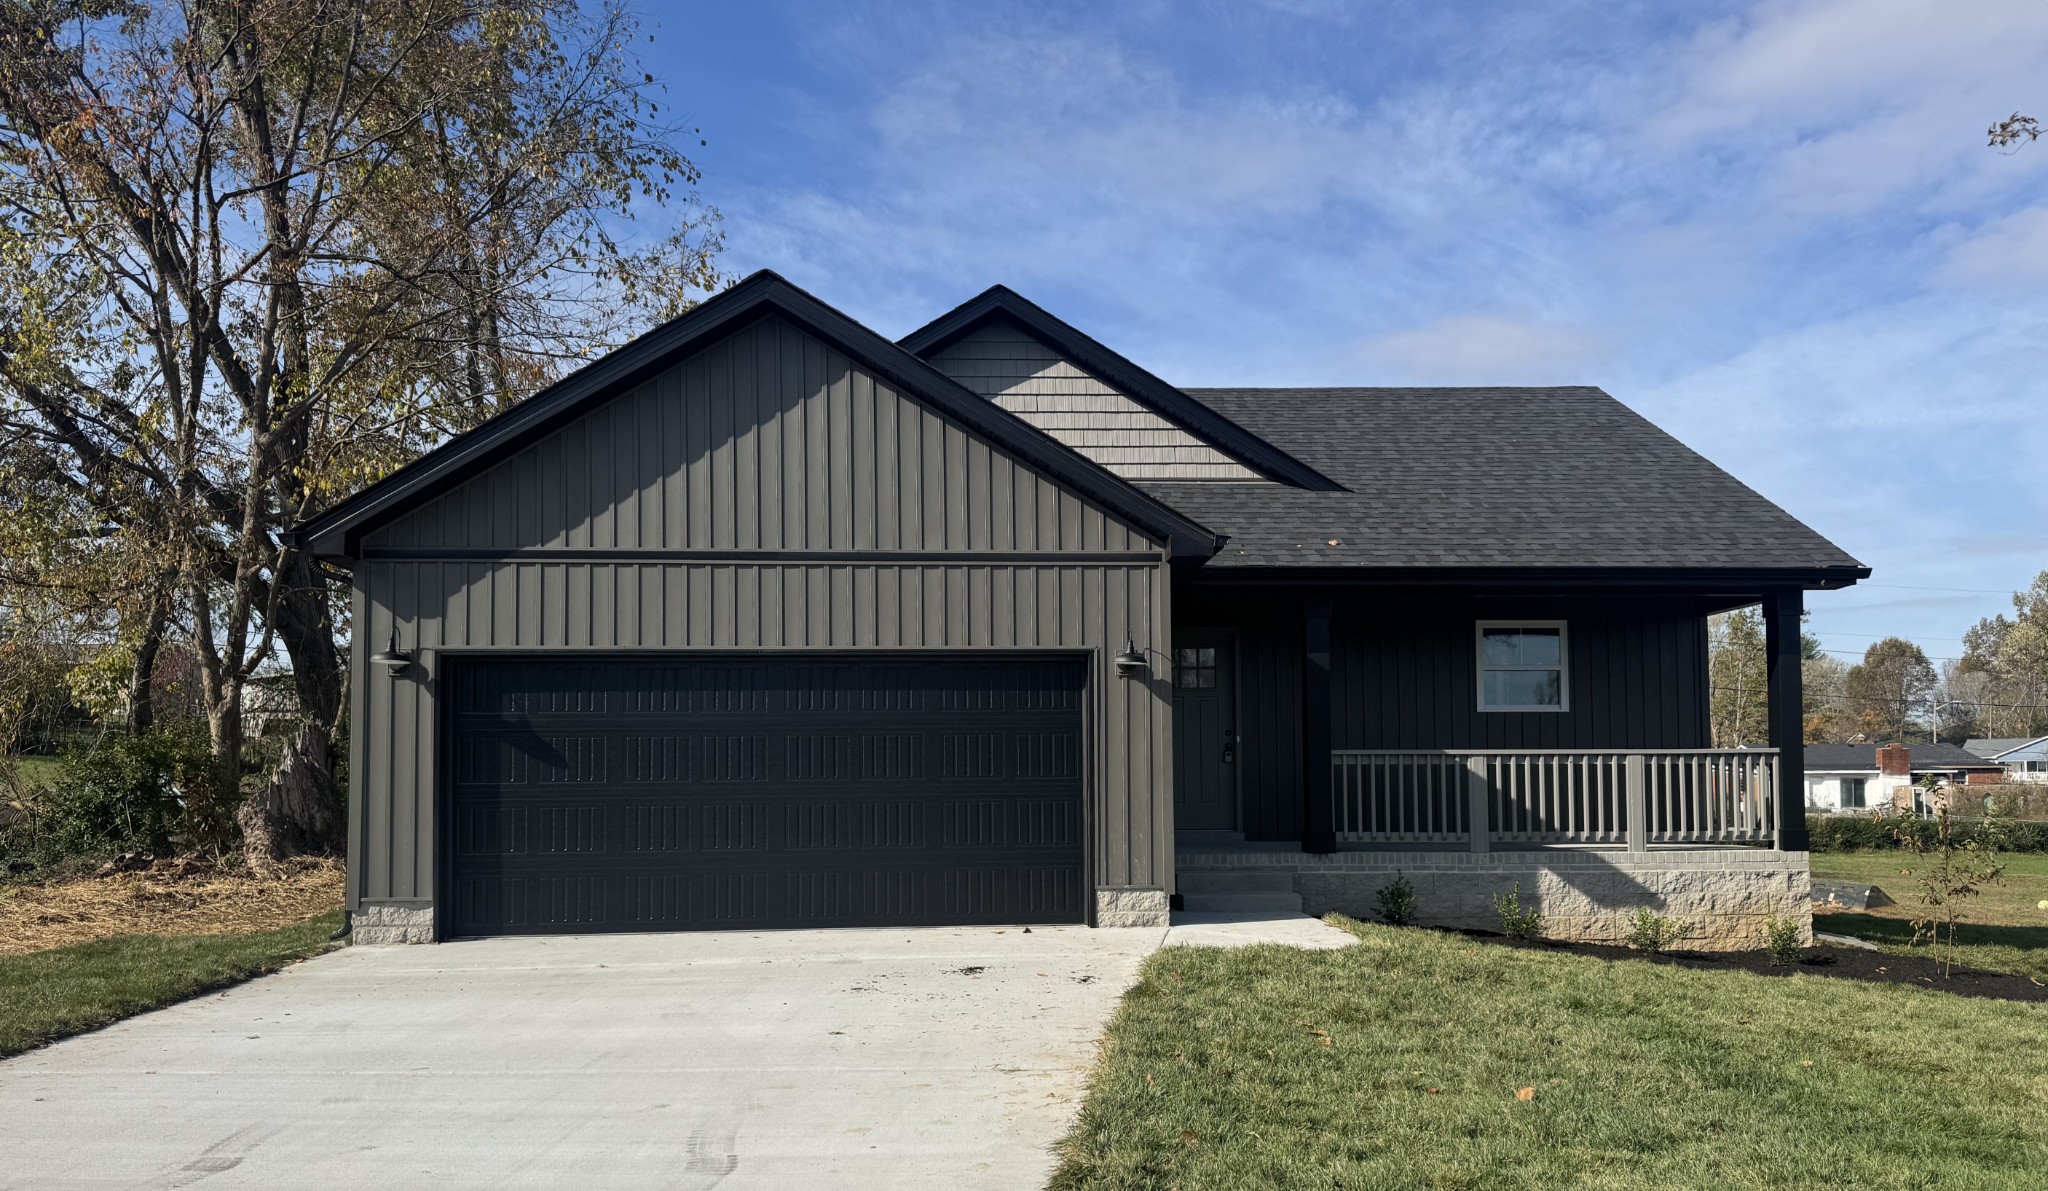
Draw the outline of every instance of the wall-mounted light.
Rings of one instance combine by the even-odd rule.
[[[397,630],[395,624],[391,631],[389,643],[385,649],[373,655],[369,661],[383,666],[395,677],[402,675],[409,669],[412,663],[412,656],[410,652],[400,648]]]
[[[1128,636],[1124,650],[1115,656],[1113,663],[1119,677],[1127,679],[1142,677],[1149,671],[1149,664],[1145,654],[1137,649],[1133,640]]]

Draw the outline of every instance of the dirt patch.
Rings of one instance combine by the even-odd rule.
[[[1956,967],[1944,978],[1939,963],[1931,958],[1826,946],[1806,948],[1798,964],[1773,967],[1767,952],[1670,952],[1651,956],[1623,947],[1512,939],[1488,932],[1460,931],[1464,936],[1496,945],[1588,955],[1608,960],[1627,960],[1704,970],[1745,971],[1764,976],[1783,977],[1796,974],[1908,986],[1965,996],[2031,1002],[2048,1002],[2048,984],[2028,976]]]
[[[121,935],[190,935],[255,932],[290,925],[340,908],[343,898],[344,865],[337,860],[301,860],[282,865],[268,875],[191,859],[178,859],[87,875],[0,886],[0,956],[18,955]]]

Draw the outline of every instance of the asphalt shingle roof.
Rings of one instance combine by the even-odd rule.
[[[1808,744],[1803,748],[1807,771],[1876,770],[1875,754],[1878,744],[1860,744]],[[1910,769],[1917,772],[1975,768],[1997,768],[1981,757],[1956,745],[1919,743],[1907,745]]]
[[[1138,486],[1230,540],[1209,567],[1244,566],[1778,568],[1856,567],[1857,560],[1597,387],[1483,388],[1186,389],[1186,393],[1343,485],[1347,492],[1311,492],[1275,484],[1147,482]]]

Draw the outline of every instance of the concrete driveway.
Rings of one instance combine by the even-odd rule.
[[[553,938],[342,950],[239,988],[153,1013],[0,1064],[0,1188],[224,1187],[1039,1188],[1053,1165],[1049,1152],[1078,1104],[1100,1029],[1165,930],[1012,927]]]

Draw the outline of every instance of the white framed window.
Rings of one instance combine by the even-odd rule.
[[[1568,656],[1567,627],[1564,621],[1485,621],[1476,622],[1479,710],[1489,712],[1563,712],[1568,710]]]
[[[1866,805],[1866,779],[1858,778],[1843,778],[1840,783],[1840,795],[1839,804],[1842,809],[1864,809]]]

